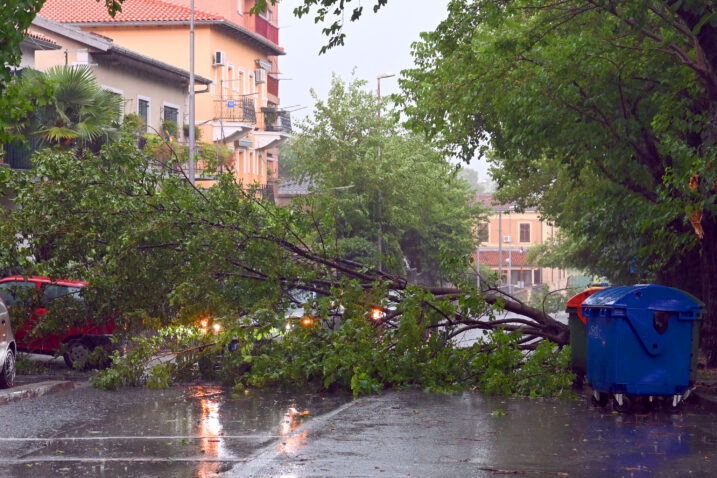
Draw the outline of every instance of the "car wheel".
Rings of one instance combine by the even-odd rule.
[[[90,352],[89,348],[82,340],[74,339],[67,342],[63,356],[66,364],[69,368],[74,368],[75,363],[81,363],[83,369],[89,367],[88,359]]]
[[[4,363],[1,371],[0,372],[0,388],[9,388],[13,386],[16,373],[15,355],[12,349],[8,349]]]

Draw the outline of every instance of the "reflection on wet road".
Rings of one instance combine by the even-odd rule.
[[[40,398],[2,407],[3,416],[11,417],[0,443],[0,476],[27,477],[61,476],[186,477],[206,478],[215,476],[246,460],[253,451],[276,441],[289,452],[296,452],[305,439],[290,433],[309,415],[319,415],[351,399],[347,396],[322,396],[307,394],[270,391],[253,392],[233,398],[230,390],[215,386],[188,386],[161,390],[126,389],[119,392],[103,392],[90,389]]]
[[[662,409],[645,415],[621,415],[593,407],[585,400],[560,400],[487,397],[476,392],[451,396],[407,390],[366,397],[308,422],[294,431],[307,436],[296,451],[277,450],[271,444],[246,463],[237,463],[226,477],[324,477],[337,476],[360,477],[368,476],[453,477],[487,477],[505,475],[594,477],[714,476],[713,461],[717,460],[717,416],[692,405],[677,415]]]

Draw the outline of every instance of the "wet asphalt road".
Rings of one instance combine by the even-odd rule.
[[[322,396],[301,393],[257,392],[232,398],[230,390],[214,386],[183,386],[162,390],[124,389],[119,392],[102,392],[89,387],[16,402],[0,406],[0,477],[203,477],[215,476],[250,457],[253,452],[280,439],[312,414],[323,414],[350,400],[348,395]]]
[[[641,415],[617,415],[589,406],[586,401],[488,398],[474,392],[453,396],[410,391],[390,392],[353,401],[346,395],[318,395],[282,392],[252,392],[233,399],[229,391],[210,386],[185,386],[162,390],[125,389],[120,392],[102,392],[88,388],[0,405],[0,476],[25,477],[211,477],[332,477],[336,476],[423,477],[495,476],[506,473],[534,476],[714,476],[717,457],[717,416],[690,404],[679,415],[662,411]]]
[[[246,463],[237,464],[227,476],[326,477],[336,476],[453,477],[511,475],[596,477],[713,476],[717,473],[717,416],[690,405],[677,415],[661,410],[642,415],[617,415],[606,409],[595,409],[586,401],[489,398],[472,392],[457,396],[427,394],[416,391],[405,391],[364,398],[345,406],[337,412],[317,418],[299,427],[289,438],[296,444],[289,450],[280,450],[273,444],[258,452]]]

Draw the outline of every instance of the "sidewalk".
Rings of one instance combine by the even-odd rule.
[[[694,402],[703,408],[713,413],[717,413],[717,369],[702,369],[698,371],[694,395]]]

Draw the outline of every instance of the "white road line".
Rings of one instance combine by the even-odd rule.
[[[195,440],[218,439],[275,439],[282,438],[282,435],[215,435],[207,436],[189,435],[183,436],[100,436],[78,437],[49,437],[45,438],[37,437],[26,437],[22,438],[4,437],[0,437],[0,442],[44,442],[67,441],[90,441],[113,440],[176,440],[187,439]]]

